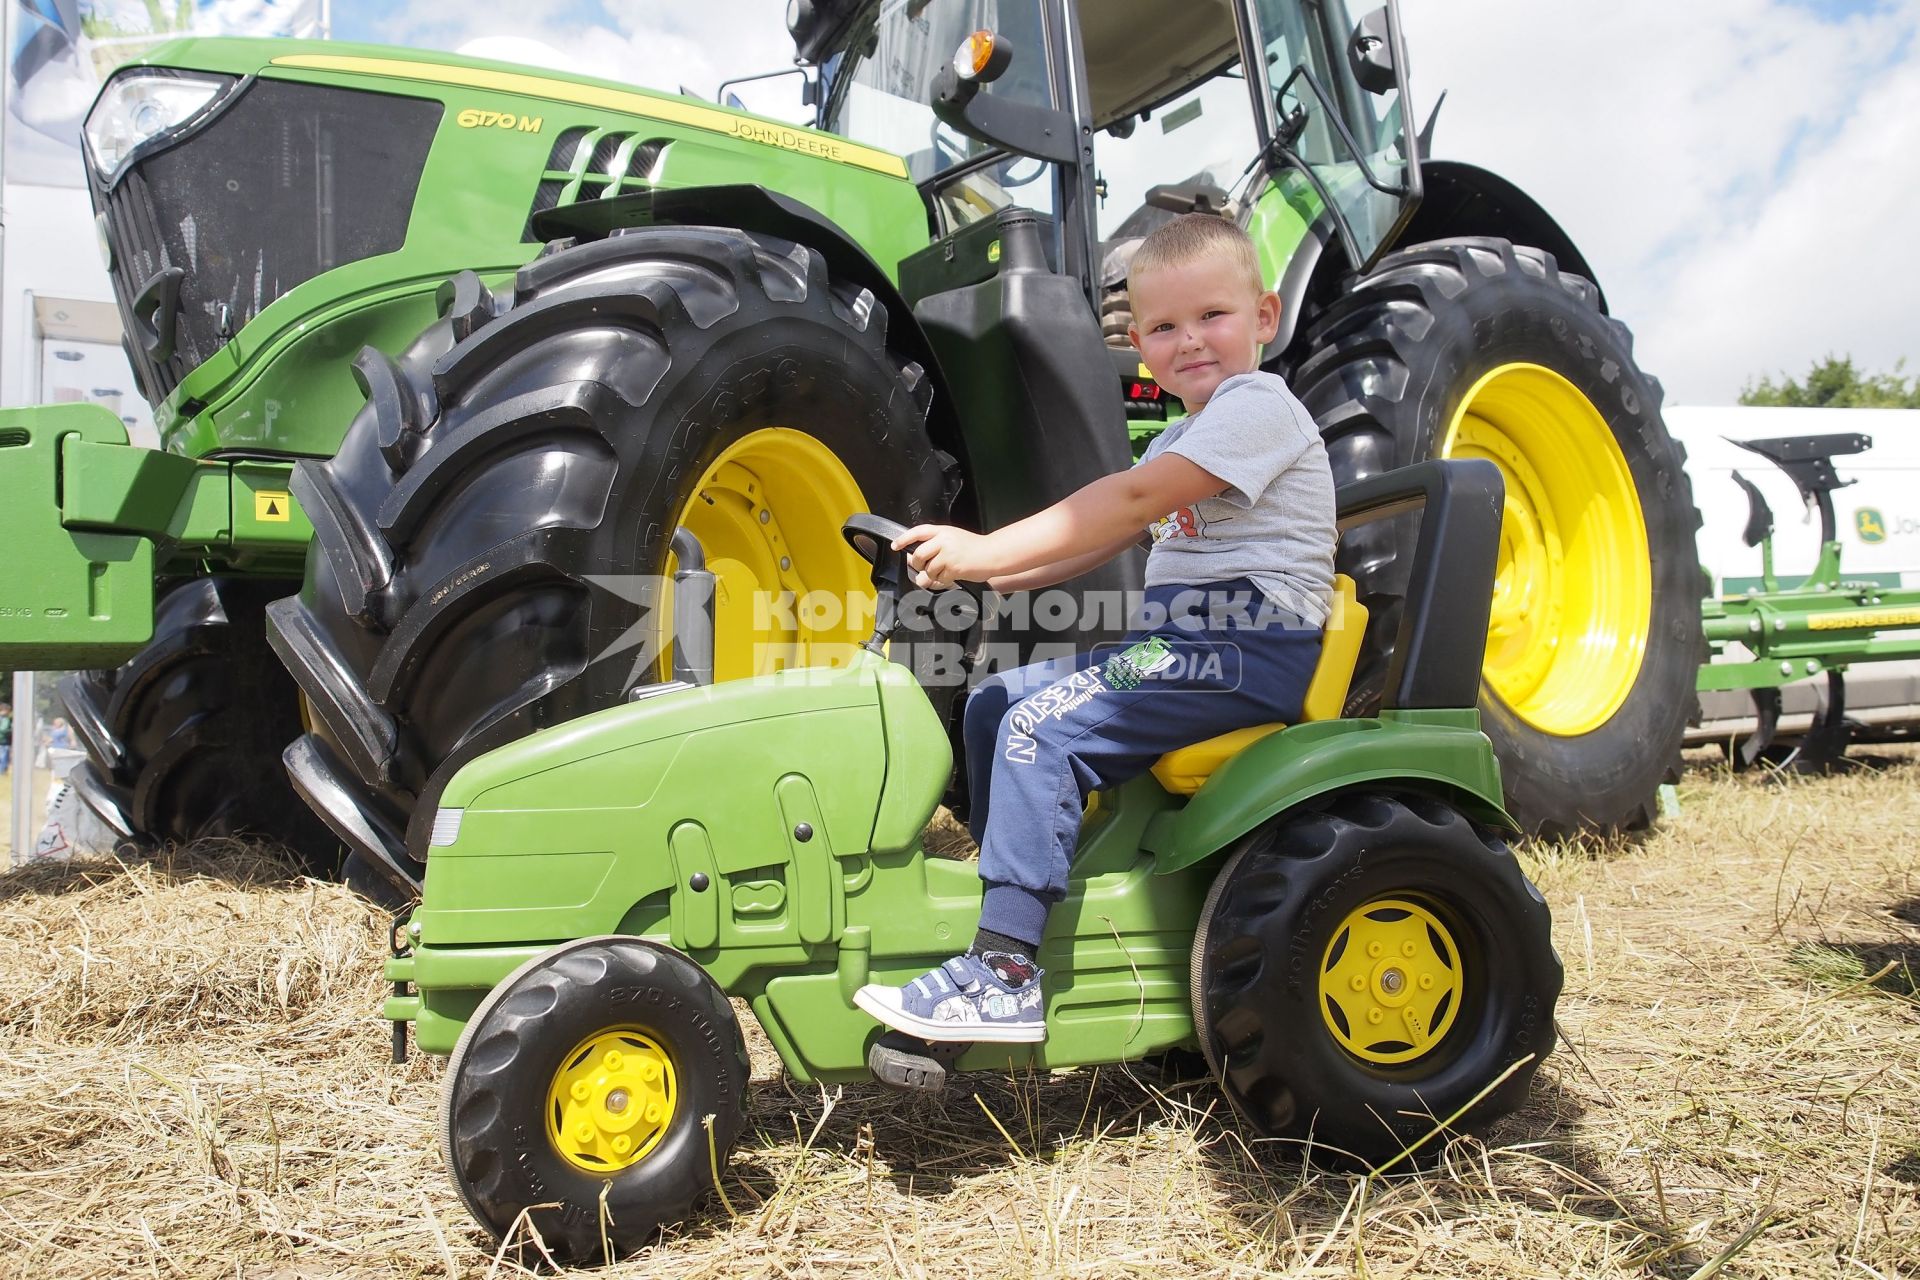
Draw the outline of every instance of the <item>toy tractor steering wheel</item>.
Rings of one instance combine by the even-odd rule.
[[[842,535],[851,547],[872,566],[871,580],[876,592],[875,630],[865,647],[879,654],[898,624],[898,602],[907,585],[907,552],[891,548],[893,541],[907,531],[906,525],[863,511],[849,516],[842,526]]]

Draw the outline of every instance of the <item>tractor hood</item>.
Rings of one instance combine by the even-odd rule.
[[[806,203],[867,248],[886,269],[925,243],[924,212],[900,157],[800,126],[721,109],[695,99],[536,69],[412,50],[321,42],[211,38],[173,41],[114,74],[87,120],[90,185],[133,365],[169,449],[198,455],[222,449],[274,454],[330,454],[360,401],[346,364],[364,342],[395,351],[431,322],[438,283],[463,269],[507,274],[538,252],[534,213],[635,191],[753,183]]]

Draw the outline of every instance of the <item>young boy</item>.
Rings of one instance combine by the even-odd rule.
[[[1132,469],[1101,478],[1034,515],[983,536],[950,526],[918,525],[897,539],[917,585],[931,590],[969,579],[1004,593],[1063,582],[1115,557],[1152,526],[1145,580],[1149,625],[1126,636],[1122,650],[1038,663],[987,678],[969,695],[962,726],[985,896],[972,949],[900,989],[868,984],[855,994],[855,1004],[891,1028],[933,1041],[1036,1042],[1046,1037],[1036,956],[1050,907],[1063,898],[1087,794],[1143,774],[1165,752],[1244,726],[1297,719],[1318,656],[1330,595],[1335,539],[1333,482],[1316,424],[1277,375],[1257,371],[1263,345],[1276,334],[1281,303],[1262,283],[1254,248],[1245,233],[1219,216],[1191,213],[1149,235],[1131,264],[1132,342],[1159,383],[1186,404],[1191,416],[1168,427]]]

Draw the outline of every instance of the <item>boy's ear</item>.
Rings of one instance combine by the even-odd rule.
[[[1138,353],[1141,349],[1140,335],[1136,325],[1130,323],[1127,330],[1127,337],[1130,344]]]
[[[1256,310],[1256,335],[1262,344],[1269,342],[1276,336],[1281,315],[1282,305],[1277,293],[1271,290],[1262,292],[1258,299]]]

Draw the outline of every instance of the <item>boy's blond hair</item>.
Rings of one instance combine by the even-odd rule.
[[[1266,290],[1254,245],[1245,231],[1224,217],[1207,213],[1188,213],[1179,216],[1152,232],[1138,248],[1129,265],[1129,278],[1133,279],[1147,273],[1186,266],[1208,257],[1222,257],[1243,271],[1256,295]]]

